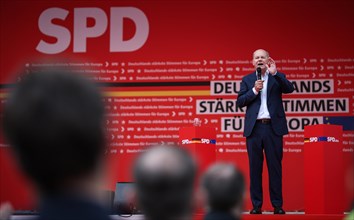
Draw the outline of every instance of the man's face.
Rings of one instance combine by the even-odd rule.
[[[256,50],[253,55],[253,64],[256,70],[257,67],[259,67],[263,70],[266,69],[266,64],[268,64],[268,60],[269,56],[267,52],[263,50]]]

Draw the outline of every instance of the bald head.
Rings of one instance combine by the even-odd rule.
[[[269,52],[263,49],[258,49],[254,51],[253,54],[253,58],[254,58],[256,54],[265,54],[268,59],[269,55]]]
[[[180,175],[184,173],[188,168],[184,162],[189,159],[185,153],[181,150],[174,147],[166,146],[158,146],[151,149],[144,154],[140,157],[136,168],[146,173],[152,174],[152,175],[156,174],[163,175]]]
[[[242,201],[245,187],[244,178],[243,174],[232,164],[224,163],[217,163],[208,168],[208,169],[204,175],[202,182],[202,186],[205,190],[207,194],[208,202],[211,209],[217,211],[229,211],[234,208],[242,206]]]
[[[188,215],[191,211],[192,206],[191,202],[196,169],[195,163],[189,154],[184,150],[176,146],[158,146],[150,149],[142,154],[136,161],[134,168],[134,174],[136,185],[138,202],[146,216],[148,220],[159,219],[174,219],[177,217]]]

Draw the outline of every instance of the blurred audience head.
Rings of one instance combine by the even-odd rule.
[[[14,209],[11,204],[12,203],[6,202],[0,204],[0,220],[9,220],[11,216],[14,211]]]
[[[226,212],[238,217],[241,215],[242,211],[243,202],[245,191],[245,184],[243,175],[233,164],[229,163],[215,163],[209,167],[202,177],[202,188],[206,195],[207,204],[210,211],[219,212]]]
[[[157,146],[151,148],[145,152],[136,160],[134,168],[134,176],[136,184],[136,188],[138,204],[148,220],[158,220],[162,219],[166,220],[173,219],[186,219],[190,218],[193,206],[193,190],[196,171],[196,164],[189,154],[183,149],[176,146]]]
[[[4,133],[26,175],[34,181],[40,191],[45,194],[57,194],[68,189],[67,187],[77,184],[79,179],[95,173],[105,149],[105,138],[103,125],[104,109],[101,96],[95,85],[73,72],[54,70],[42,70],[42,71],[22,76],[22,80],[18,83],[9,96],[4,108],[3,127]]]

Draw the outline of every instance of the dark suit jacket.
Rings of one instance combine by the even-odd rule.
[[[87,200],[87,199],[75,196],[64,196],[59,196],[43,199],[40,209],[40,216],[35,220],[96,220],[110,220],[108,213],[99,205],[96,202]]]
[[[231,215],[230,213],[218,211],[213,211],[209,212],[209,213],[205,215],[204,220],[239,220],[239,219]]]
[[[287,80],[283,73],[277,72],[275,76],[273,76],[270,73],[268,77],[267,92],[267,105],[272,121],[271,125],[273,130],[275,134],[280,136],[288,133],[288,130],[286,121],[285,114],[282,102],[282,93],[290,93],[294,91],[294,88],[291,82]],[[243,77],[240,90],[238,94],[237,102],[237,106],[243,108],[241,107],[247,106],[245,118],[244,135],[246,137],[250,136],[254,127],[261,104],[260,93],[256,96],[252,90],[257,79],[256,73],[254,72],[250,74]]]

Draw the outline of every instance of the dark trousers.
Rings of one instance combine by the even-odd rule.
[[[263,149],[265,154],[268,170],[269,176],[269,185],[270,197],[273,207],[283,207],[282,188],[282,163],[281,163],[283,155],[283,136],[278,136],[274,133],[270,124],[262,124],[261,122],[257,121],[251,135],[246,138],[247,148],[249,161],[250,173],[250,190],[253,207],[261,208],[263,201],[262,181],[263,159],[264,161]]]

